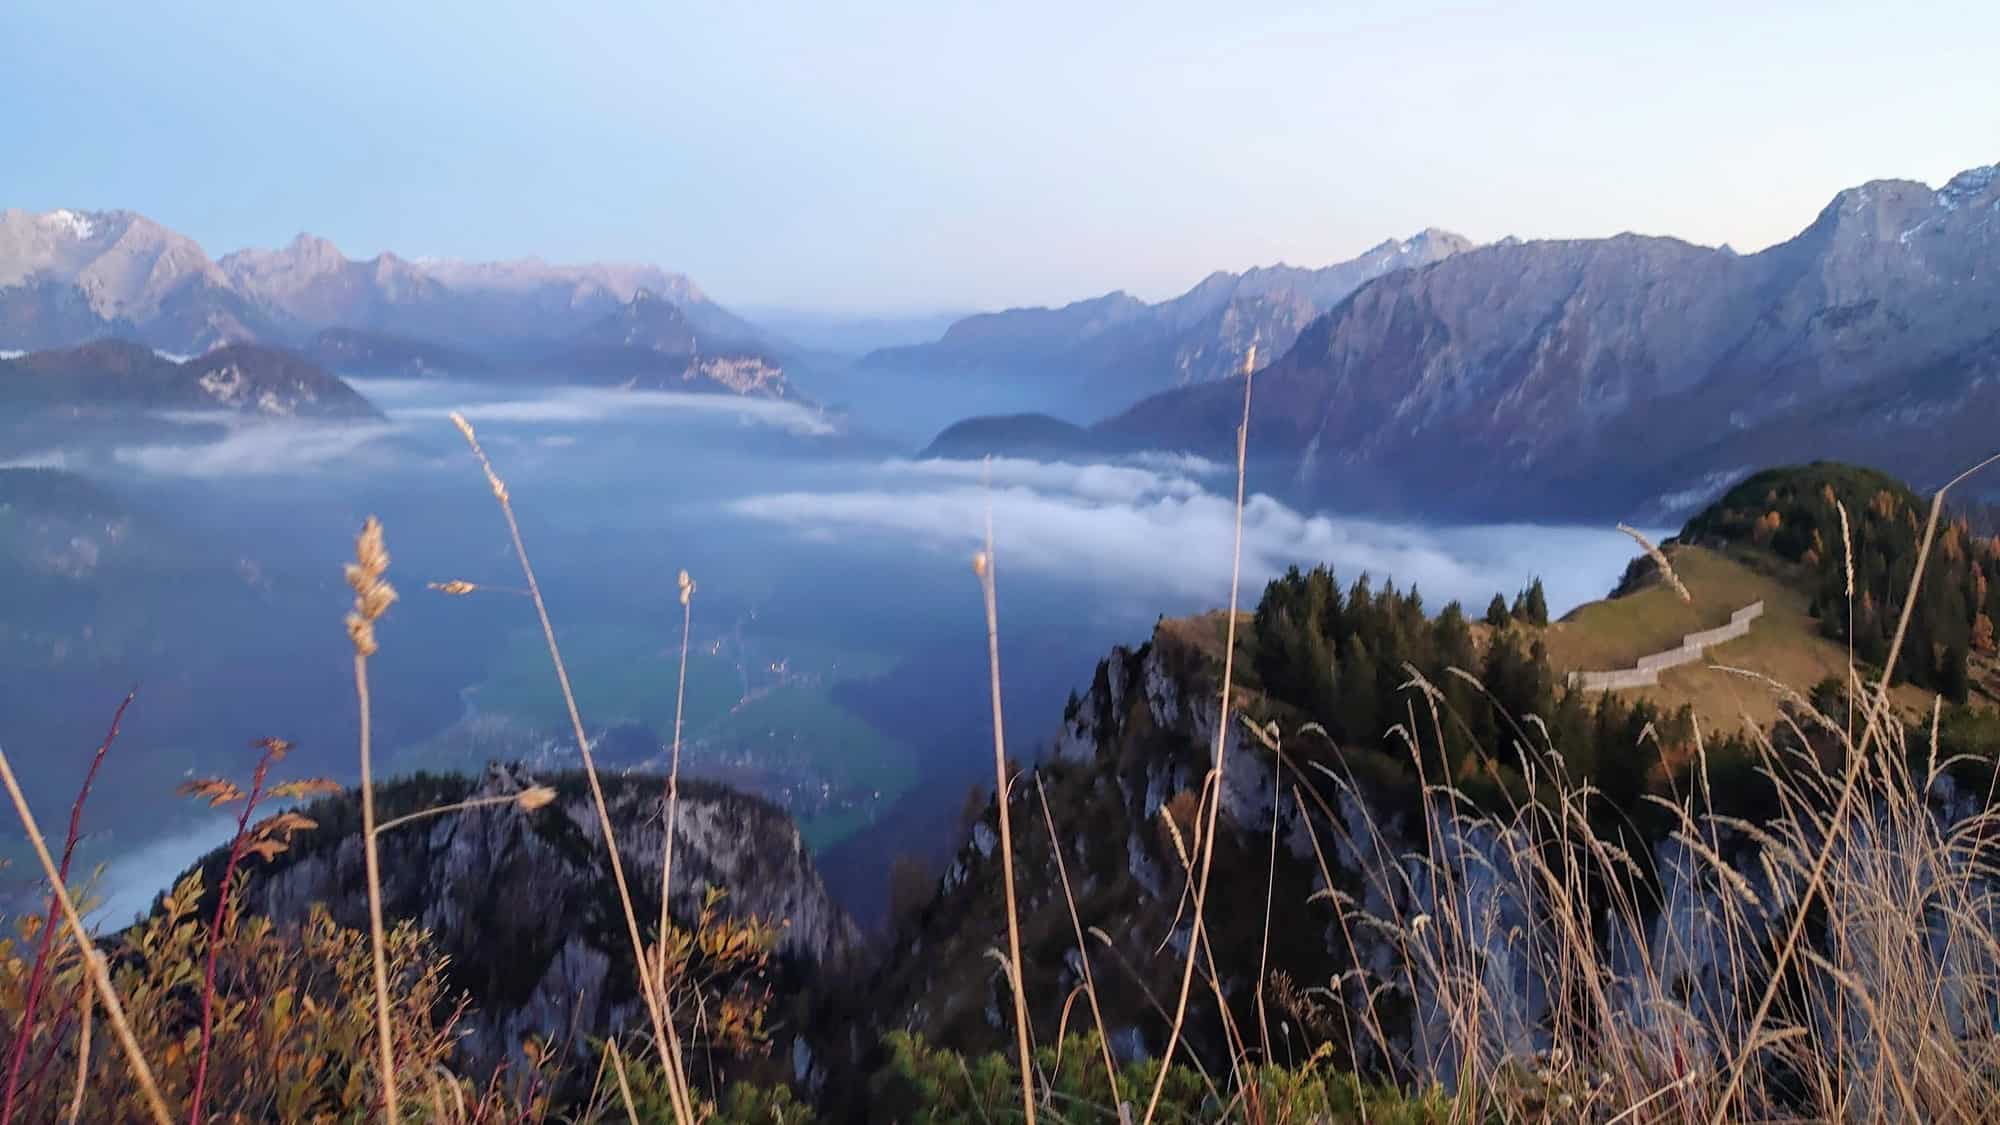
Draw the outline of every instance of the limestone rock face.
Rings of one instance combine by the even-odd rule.
[[[626,933],[593,803],[580,775],[547,778],[561,794],[552,805],[528,814],[509,804],[442,815],[387,832],[380,844],[385,913],[424,928],[451,961],[451,981],[471,994],[475,1009],[463,1050],[471,1066],[489,1067],[516,1052],[524,1035],[550,1036],[571,1028],[589,1035],[645,1025]],[[779,925],[780,1004],[849,969],[861,953],[860,931],[827,894],[792,820],[776,807],[720,786],[684,781],[676,825],[671,914],[677,924],[692,925],[710,888],[724,889],[723,914],[756,917]],[[345,794],[307,810],[321,826],[251,879],[249,907],[282,923],[298,921],[323,902],[339,924],[365,929],[368,908],[356,798]],[[650,938],[658,912],[665,826],[662,778],[606,778],[607,801],[642,927]],[[522,768],[493,765],[481,779],[421,779],[389,788],[377,801],[382,818],[477,797],[511,794],[538,782]]]

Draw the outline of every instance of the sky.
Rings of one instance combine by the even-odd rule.
[[[1891,176],[1940,184],[1959,169],[2000,161],[2000,4],[1680,3],[1180,3],[836,3],[474,2],[154,5],[12,0],[0,6],[0,106],[6,107],[0,206],[136,209],[199,240],[212,255],[316,232],[354,255],[649,261],[688,274],[724,304],[880,314],[1060,303],[1117,289],[1160,300],[1217,269],[1328,263],[1431,225],[1474,237],[1591,237],[1633,230],[1752,250],[1796,234],[1840,188]]]

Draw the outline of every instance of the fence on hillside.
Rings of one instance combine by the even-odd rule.
[[[1686,634],[1678,646],[1643,657],[1631,668],[1603,671],[1570,673],[1568,681],[1572,687],[1588,691],[1610,691],[1657,685],[1660,671],[1700,660],[1706,649],[1747,634],[1751,623],[1764,612],[1764,603],[1760,600],[1735,611],[1727,624],[1712,629]]]

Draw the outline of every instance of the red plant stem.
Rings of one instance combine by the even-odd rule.
[[[30,1069],[22,1087],[25,1103],[31,1105],[36,1103],[49,1070],[57,1055],[64,1039],[68,1035],[77,1005],[73,1004],[65,1007],[57,1018],[52,1035],[36,1061]],[[87,998],[91,990],[88,980],[81,982],[80,996]]]
[[[0,1125],[11,1125],[15,1110],[20,1074],[41,996],[47,982],[47,970],[58,927],[60,907],[52,888],[49,906],[39,939],[23,1011],[10,1051],[5,1086],[4,1102],[0,1102]],[[123,716],[136,693],[135,689],[128,693],[116,710],[108,732],[96,752],[71,811],[60,867],[60,879],[67,884],[73,854],[80,836],[81,815],[101,765],[119,734]]]
[[[244,805],[218,890],[218,900],[212,921],[203,985],[200,1051],[190,1101],[189,1125],[199,1125],[211,1047],[216,969],[225,917],[230,901],[230,885],[247,841],[246,829],[250,817],[261,795],[267,772],[273,758],[273,751],[267,747],[260,758],[253,777],[253,785]]]

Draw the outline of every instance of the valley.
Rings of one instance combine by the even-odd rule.
[[[1453,1120],[1443,1107],[1596,1106],[1599,1125],[1673,1090],[1741,1061],[1739,1104],[1780,1117],[1853,1086],[1851,1029],[1822,1018],[1863,977],[1945,996],[1950,957],[1992,954],[1991,874],[1976,862],[2000,738],[2000,550],[1992,474],[1968,478],[1928,524],[1933,491],[1988,452],[2000,406],[2000,165],[1926,183],[1878,179],[1841,192],[1793,236],[1750,254],[1662,236],[1477,241],[1433,226],[1323,266],[1219,270],[1158,301],[1119,290],[1050,307],[849,317],[723,304],[686,275],[648,264],[347,254],[323,237],[219,254],[133,210],[0,211],[0,703],[0,747],[45,826],[73,808],[81,903],[184,1085],[193,965],[219,959],[224,1028],[249,1028],[265,995],[294,1005],[212,1055],[239,1074],[296,1027],[319,1028],[352,1076],[373,1042],[362,939],[379,904],[397,960],[399,1049],[458,1092],[606,1121],[605,1042],[626,1042],[618,1084],[664,1098],[680,1055],[644,1047],[650,1023],[690,1037],[713,1120],[952,1120],[1075,1083],[1085,1119],[1126,1122],[1153,1079],[1174,1120],[1234,1119],[1231,1097],[1309,1106],[1303,1120]],[[46,894],[33,850],[10,842],[0,900],[36,940]],[[1731,621],[1744,626],[1631,688],[1592,691],[1573,675],[1628,668]],[[270,1094],[364,1118],[362,1079],[330,1093],[309,1074]],[[1763,991],[1800,1055],[1775,1061],[1736,1009]],[[1521,1065],[1582,1046],[1599,1076],[1559,1075],[1516,1097]],[[1888,954],[1826,921],[1876,911]],[[1978,1036],[1867,1027],[1957,1053]],[[1990,1025],[1983,992],[1933,1022]],[[96,1060],[45,1020],[47,1055]],[[66,945],[50,956],[78,996],[86,967]],[[398,591],[355,625],[372,573]],[[353,537],[379,518],[387,558]],[[76,793],[96,746],[109,771]],[[1622,526],[1662,543],[1654,562]]]

